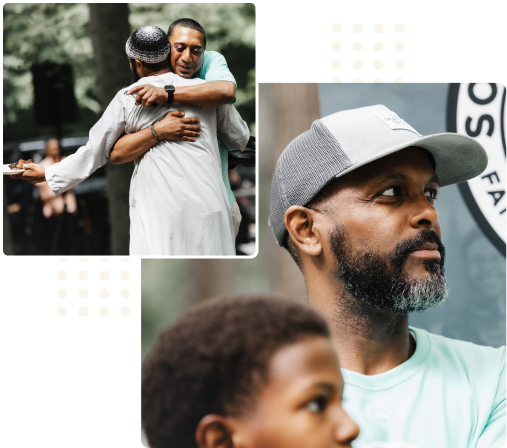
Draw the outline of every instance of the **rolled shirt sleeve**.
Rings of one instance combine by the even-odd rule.
[[[86,179],[95,171],[106,163],[109,158],[110,152],[115,143],[125,130],[125,114],[123,102],[124,93],[122,89],[113,99],[98,122],[92,128],[89,133],[89,140],[85,146],[80,147],[77,151],[60,162],[46,168],[45,173],[48,184],[52,191],[58,195],[68,190]]]
[[[237,111],[234,106],[230,105],[217,106],[217,135],[227,148],[229,152],[240,151],[244,149],[248,142],[250,134],[248,126]]]

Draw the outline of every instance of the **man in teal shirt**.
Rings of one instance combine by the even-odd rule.
[[[422,137],[414,128],[384,106],[378,105],[336,113],[315,121],[309,130],[292,141],[279,158],[272,182],[270,224],[278,244],[288,250],[302,271],[308,292],[308,300],[329,319],[345,382],[343,398],[344,408],[360,427],[359,437],[351,444],[355,448],[500,448],[505,446],[506,389],[505,348],[484,347],[435,335],[409,326],[408,312],[425,310],[440,304],[448,294],[443,268],[445,255],[435,201],[440,187],[464,181],[480,175],[488,164],[486,152],[479,143],[467,136],[449,133]]]
[[[183,78],[198,78],[206,80],[208,84],[185,87],[177,87],[174,91],[174,102],[187,103],[202,107],[235,103],[236,81],[228,67],[225,59],[220,53],[212,51],[205,51],[206,45],[206,35],[204,30],[195,20],[183,18],[176,21],[171,24],[168,31],[168,35],[171,45],[171,51],[170,55],[172,71]],[[232,211],[235,233],[237,233],[241,219],[241,215],[233,194],[228,177],[228,161],[229,151],[219,138],[218,142],[223,178]],[[168,98],[168,93],[163,89],[145,85],[132,89],[129,93],[138,93],[136,103],[148,107],[154,103],[165,103]],[[145,141],[139,142],[139,135],[135,141],[135,145],[149,143],[156,144],[147,133]],[[181,138],[191,141],[195,136],[190,128]],[[171,120],[175,121],[173,117],[169,116],[167,122]],[[177,120],[185,120],[182,116]],[[179,122],[175,122],[176,127]]]
[[[207,82],[220,81],[227,81],[233,83],[236,87],[236,81],[232,74],[228,68],[225,58],[220,53],[212,51],[205,51],[201,68],[192,77],[206,80]],[[220,154],[220,158],[222,166],[222,173],[229,200],[231,207],[233,206],[235,199],[230,184],[228,176],[228,162],[229,152],[226,146],[218,138],[218,143]],[[234,98],[232,103],[236,103],[236,98]]]

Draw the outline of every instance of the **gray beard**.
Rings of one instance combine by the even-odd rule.
[[[343,286],[344,292],[349,298],[349,310],[362,315],[383,313],[394,314],[405,314],[409,312],[428,310],[442,303],[448,296],[447,283],[444,274],[445,249],[435,231],[425,229],[421,231],[418,236],[407,241],[400,243],[390,255],[381,255],[377,253],[365,251],[359,255],[354,254],[349,246],[344,229],[337,227],[330,235],[331,248],[336,258],[335,276]],[[409,281],[403,272],[403,265],[410,251],[426,242],[437,243],[442,259],[429,259],[424,262],[426,269],[431,275],[423,280]]]

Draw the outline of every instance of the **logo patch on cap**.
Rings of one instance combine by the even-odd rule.
[[[386,111],[375,114],[375,116],[388,125],[391,129],[396,130],[407,130],[413,132],[419,136],[422,137],[416,130],[402,119],[395,113],[391,111]]]

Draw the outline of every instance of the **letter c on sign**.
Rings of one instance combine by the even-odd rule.
[[[476,85],[475,83],[471,83],[468,88],[468,93],[473,102],[480,105],[484,105],[489,103],[494,100],[497,94],[497,88],[496,84],[492,83],[489,83],[492,89],[491,93],[489,97],[485,99],[481,99],[476,96],[474,92],[474,86]]]

